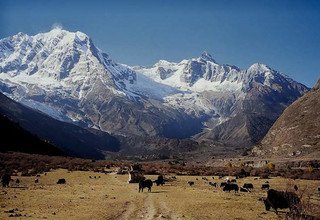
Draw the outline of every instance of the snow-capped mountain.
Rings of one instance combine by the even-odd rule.
[[[210,54],[204,52],[200,57],[182,61],[178,63],[174,63],[162,60],[149,68],[140,66],[132,67],[136,72],[140,72],[160,83],[171,86],[181,91],[181,93],[168,95],[164,99],[164,104],[173,108],[177,108],[182,109],[190,115],[200,118],[205,118],[203,121],[203,131],[194,137],[199,139],[220,141],[224,143],[229,143],[233,145],[236,141],[241,145],[249,143],[254,143],[260,140],[287,105],[295,100],[306,92],[308,88],[301,84],[294,81],[283,74],[263,64],[257,63],[244,70],[232,65],[222,65],[217,63]]]
[[[104,53],[94,46],[90,38],[83,33],[79,32],[74,33],[59,29],[54,29],[49,32],[30,36],[20,33],[14,36],[0,40],[0,85],[1,91],[10,97],[30,107],[35,108],[48,114],[57,119],[95,128],[123,135],[155,135],[160,134],[166,136],[186,137],[200,126],[200,122],[194,122],[199,126],[182,126],[183,121],[193,121],[187,114],[176,111],[162,105],[162,99],[167,95],[179,92],[172,87],[156,82],[142,74],[137,73],[124,65],[118,64],[111,60],[108,55]],[[172,129],[178,129],[178,133],[171,133]]]
[[[227,65],[218,65],[209,53],[204,52],[199,58],[184,60],[179,63],[172,63],[162,60],[157,63],[151,68],[137,67],[133,67],[133,69],[146,75],[158,82],[171,86],[184,91],[202,92],[207,91],[233,91],[241,89],[243,81],[242,75],[239,74],[240,71],[238,67]]]
[[[132,67],[114,62],[108,55],[97,48],[86,34],[79,32],[70,32],[59,29],[54,29],[47,33],[42,33],[32,36],[20,33],[14,36],[0,40],[0,90],[17,101],[46,113],[60,120],[73,122],[82,125],[126,136],[156,136],[172,138],[183,138],[192,137],[197,140],[216,141],[227,144],[247,146],[260,140],[281,113],[285,107],[309,90],[304,86],[263,64],[255,64],[246,70],[242,70],[235,66],[218,64],[211,55],[205,52],[200,57],[186,60],[176,63],[161,60],[150,68],[138,66]]]

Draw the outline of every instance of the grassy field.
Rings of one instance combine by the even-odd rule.
[[[84,171],[75,171],[71,172],[61,169],[36,177],[29,177],[13,176],[14,180],[19,178],[21,184],[17,185],[11,181],[11,188],[2,188],[0,194],[0,219],[7,219],[11,215],[24,219],[152,219],[278,219],[286,218],[283,211],[278,217],[273,211],[265,211],[261,198],[266,196],[266,192],[260,189],[262,183],[266,181],[261,179],[256,180],[252,177],[238,180],[238,185],[248,182],[253,183],[255,187],[252,193],[243,193],[223,192],[221,188],[215,188],[209,185],[208,181],[219,183],[223,181],[209,177],[207,182],[198,176],[177,176],[177,181],[169,182],[164,186],[154,186],[151,193],[146,192],[138,193],[138,184],[127,184],[128,175],[107,174]],[[291,180],[280,178],[273,178],[268,180],[271,188],[282,190],[291,189],[295,183],[299,188],[298,194],[303,193],[303,201],[311,215],[320,216],[320,196],[316,189],[320,186],[320,181],[308,180]],[[56,185],[58,178],[65,178],[67,182],[65,185]],[[189,186],[186,181],[195,181],[195,186]],[[157,176],[146,176],[154,180]],[[39,183],[35,183],[35,178],[39,179]]]

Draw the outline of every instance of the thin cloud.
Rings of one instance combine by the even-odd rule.
[[[51,29],[63,29],[63,25],[60,23],[56,22],[52,25]]]

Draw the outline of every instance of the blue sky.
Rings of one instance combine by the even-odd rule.
[[[0,39],[21,32],[32,35],[41,32],[49,31],[54,24],[62,25],[65,30],[85,32],[92,38],[96,46],[109,54],[114,60],[131,65],[152,65],[160,59],[165,59],[171,61],[179,61],[186,58],[197,57],[204,51],[211,53],[217,62],[237,65],[241,68],[247,68],[252,64],[258,62],[266,64],[309,86],[313,86],[320,75],[320,1],[304,0],[297,1],[293,0],[242,0],[214,1],[146,0],[82,1],[59,1],[31,0],[27,1],[5,0],[0,0]]]

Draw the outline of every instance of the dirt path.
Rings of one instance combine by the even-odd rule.
[[[152,193],[141,193],[141,197],[143,197],[143,201],[142,206],[138,206],[133,202],[128,202],[125,204],[124,211],[116,218],[122,220],[135,219],[139,220],[141,219],[145,220],[160,219],[164,219],[175,220],[179,219],[175,213],[170,209],[169,209],[167,204],[163,201],[159,203],[155,201],[155,197],[156,195]]]
[[[150,220],[155,218],[156,214],[156,209],[154,205],[154,202],[150,195],[148,194],[144,200],[144,203],[142,208],[138,210],[136,218],[139,219],[143,219]]]

